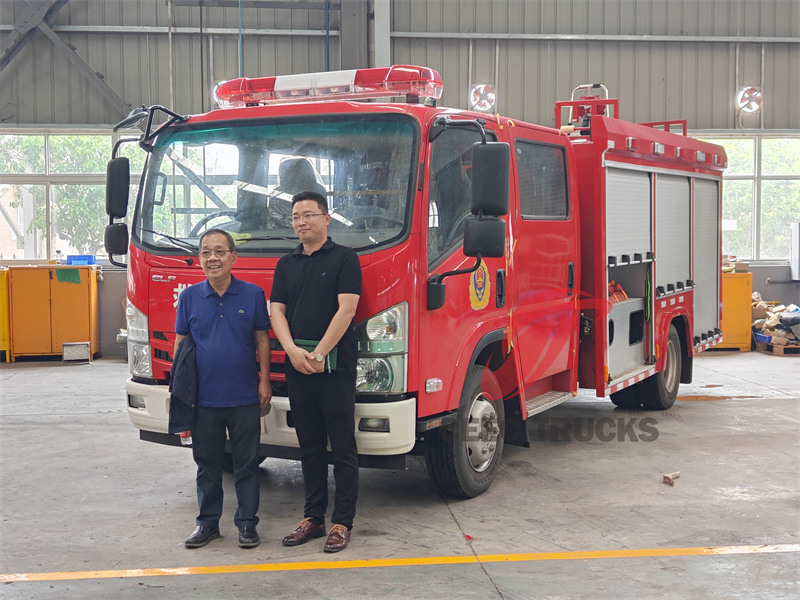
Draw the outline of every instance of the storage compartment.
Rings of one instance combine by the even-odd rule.
[[[606,219],[607,227],[606,242],[607,246],[606,253],[609,259],[613,259],[618,264],[643,261],[652,252],[651,221],[651,183],[649,174],[643,172],[609,168],[606,179]]]
[[[720,269],[719,218],[719,194],[717,182],[697,178],[694,183],[693,259],[694,301],[694,345],[698,345],[715,334],[720,325],[719,320],[719,285]]]
[[[663,174],[656,174],[656,255],[656,286],[668,293],[683,290],[691,279],[691,226],[690,183],[688,177],[679,177]]]
[[[622,376],[626,373],[646,364],[645,343],[644,298],[630,298],[626,300],[614,303],[608,317],[609,342],[608,353],[609,376],[612,381]]]

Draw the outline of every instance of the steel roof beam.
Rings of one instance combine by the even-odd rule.
[[[91,69],[76,53],[73,48],[64,42],[52,28],[52,21],[60,9],[67,4],[69,0],[33,0],[27,3],[20,0],[15,0],[19,12],[14,24],[14,30],[5,38],[0,46],[0,72],[4,69],[14,57],[25,45],[29,41],[41,33],[45,35],[51,42],[56,50],[64,54],[95,87],[124,115],[129,113],[131,106],[118,96],[103,80],[103,76]]]
[[[117,108],[123,116],[128,114],[131,109],[131,105],[118,96],[105,82],[102,75],[91,69],[77,54],[73,49],[69,46],[54,32],[50,26],[45,23],[40,23],[39,28],[50,40],[55,48],[65,55],[79,70],[106,98],[110,102]]]
[[[256,0],[234,0],[171,0],[173,6],[205,7],[228,8],[237,8],[241,5],[242,8],[286,9],[323,10],[327,8],[330,10],[340,10],[340,2],[312,2],[299,0],[294,2],[290,1]]]
[[[40,33],[36,30],[40,24],[53,17],[69,0],[37,0],[26,3],[21,0],[14,0],[18,15],[14,22],[13,29],[0,45],[0,72],[4,69],[25,45]]]

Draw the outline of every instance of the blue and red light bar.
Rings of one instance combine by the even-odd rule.
[[[347,100],[394,97],[440,98],[443,90],[443,82],[438,72],[429,68],[410,65],[396,65],[389,67],[314,73],[256,78],[239,78],[217,84],[214,94],[220,107],[225,108],[264,104],[304,101]]]

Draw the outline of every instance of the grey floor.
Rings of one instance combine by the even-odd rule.
[[[193,529],[196,510],[193,463],[189,451],[140,442],[126,415],[122,386],[128,369],[122,361],[100,359],[88,364],[29,362],[0,366],[0,583],[1,598],[457,598],[461,599],[598,598],[800,598],[800,359],[749,353],[705,353],[695,361],[695,384],[682,386],[677,405],[665,413],[628,412],[586,394],[529,421],[532,448],[507,447],[497,479],[488,493],[468,501],[443,498],[428,480],[423,463],[413,458],[407,471],[362,470],[358,516],[350,548],[338,555],[324,555],[321,539],[297,548],[283,548],[279,541],[302,516],[302,477],[298,462],[269,459],[262,464],[260,547],[249,551],[237,548],[232,480],[226,475],[226,513],[221,525],[223,537],[198,550],[184,550],[182,541]],[[680,556],[676,548],[733,548],[734,554]],[[646,550],[641,557],[604,557],[602,551]],[[186,574],[149,576],[157,568],[187,568]],[[591,552],[590,558],[520,554],[574,552]],[[662,483],[663,473],[681,472],[674,488]],[[263,571],[232,572],[235,565],[262,565]],[[439,561],[465,559],[465,564],[423,564],[433,556]],[[745,552],[763,545],[775,546],[771,552]],[[199,567],[222,567],[218,573],[200,572]],[[105,578],[86,571],[115,571]],[[20,581],[19,573],[42,580]],[[347,568],[325,569],[344,561]],[[357,562],[386,558],[386,563]]]

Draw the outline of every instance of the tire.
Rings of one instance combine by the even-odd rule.
[[[677,396],[681,375],[683,361],[679,336],[674,325],[670,325],[667,347],[666,363],[664,370],[636,384],[617,393],[628,393],[622,396],[628,404],[624,405],[617,402],[616,394],[612,394],[612,402],[623,408],[636,408],[640,405],[649,410],[666,410],[672,407]]]
[[[682,362],[682,354],[680,340],[675,325],[670,325],[666,353],[666,362],[664,370],[649,378],[643,382],[646,392],[642,399],[644,408],[652,410],[666,410],[672,407],[677,396],[681,378]]]
[[[505,432],[505,416],[498,384],[494,374],[482,365],[473,365],[468,372],[458,410],[456,422],[451,426],[430,432],[426,437],[426,463],[429,476],[443,493],[451,497],[470,498],[480,495],[490,487],[498,469],[503,448]],[[480,391],[482,379],[484,391]]]
[[[630,386],[610,395],[613,404],[622,409],[635,409],[641,407],[642,402],[638,394]]]

